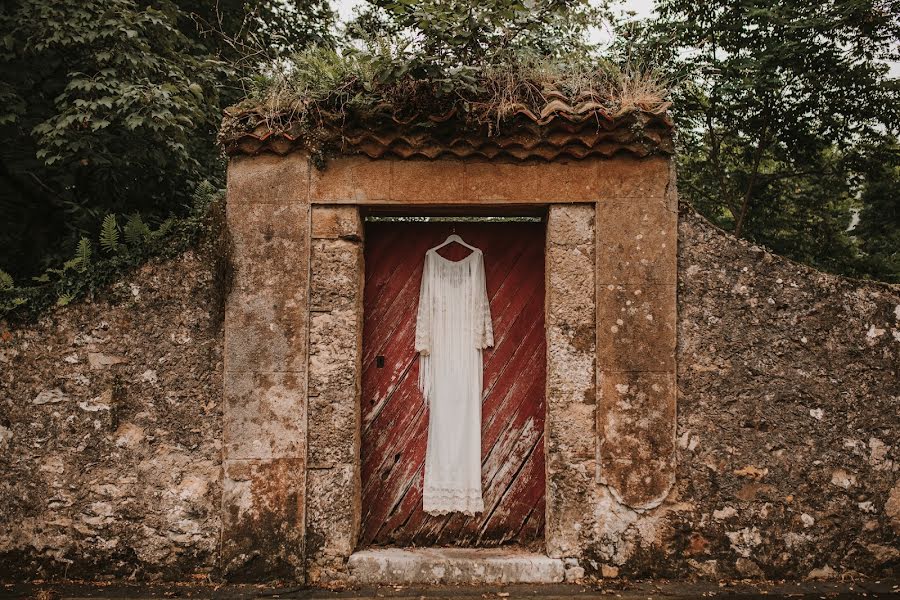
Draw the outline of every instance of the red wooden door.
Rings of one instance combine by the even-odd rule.
[[[544,325],[544,227],[542,223],[428,223],[372,222],[366,229],[362,404],[362,527],[359,545],[429,546],[433,545],[494,546],[506,543],[537,545],[543,539],[545,482],[544,426],[545,414],[546,347]],[[414,349],[415,318],[425,250],[442,242],[452,230],[483,251],[496,346],[484,352],[484,390],[482,414],[482,481],[485,511],[471,518],[457,513],[434,518],[421,510],[428,413],[417,386],[419,358]],[[439,251],[446,257],[456,261],[470,252],[455,243]]]

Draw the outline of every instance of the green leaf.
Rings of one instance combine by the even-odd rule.
[[[123,229],[125,238],[128,244],[133,246],[137,246],[144,242],[151,234],[151,230],[143,221],[139,213],[135,213],[129,216]]]
[[[70,293],[66,293],[60,295],[57,299],[55,305],[59,307],[65,306],[69,304],[74,299],[74,295]]]
[[[119,231],[115,216],[112,214],[107,214],[102,223],[99,241],[101,248],[110,253],[115,253],[119,247]]]
[[[1,269],[0,270],[0,290],[12,289],[14,283],[12,277],[8,273]]]
[[[84,272],[90,264],[92,255],[92,250],[90,242],[87,237],[81,237],[77,246],[75,256],[70,263],[74,261],[73,267],[77,267],[80,272]]]

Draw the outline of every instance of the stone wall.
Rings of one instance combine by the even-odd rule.
[[[824,274],[768,253],[763,249],[720,232],[685,206],[680,217],[678,356],[679,392],[677,482],[662,512],[666,522],[657,529],[657,544],[641,545],[632,552],[596,550],[626,560],[628,575],[779,577],[861,573],[871,575],[896,574],[900,558],[900,303],[900,287],[867,283]],[[636,521],[635,529],[654,524],[654,516]]]
[[[577,533],[554,537],[559,556],[576,556],[588,576],[745,577],[781,578],[857,574],[877,577],[896,573],[900,540],[900,372],[900,288],[824,275],[727,236],[682,206],[679,228],[678,297],[678,416],[675,483],[659,507],[636,510],[620,502],[604,483],[591,484],[593,447],[566,447],[575,459],[549,475],[563,489],[573,481],[591,496],[572,497],[572,513],[580,512]],[[220,553],[223,436],[222,419],[223,342],[215,320],[210,268],[189,253],[177,261],[148,265],[110,290],[108,298],[55,310],[35,325],[0,330],[0,577],[63,575],[86,578],[107,575],[221,578],[230,558]],[[313,226],[311,295],[316,296],[316,276],[345,280],[344,292],[321,301],[311,318],[309,422],[325,414],[347,423],[345,398],[343,374],[316,373],[316,355],[353,346],[352,321],[340,315],[341,307],[356,301],[341,270],[360,243],[351,236],[323,236]],[[317,454],[320,444],[310,437],[305,524],[305,559],[327,572],[330,558],[346,551],[353,532],[319,527],[319,520],[354,483],[343,459]],[[561,256],[589,255],[578,229],[591,218],[574,207],[575,225],[565,225],[569,206],[550,213],[548,240]],[[267,497],[254,470],[243,474],[231,469],[229,477],[240,501]],[[583,417],[571,426],[582,427],[594,412],[590,380],[572,385],[569,405]],[[575,353],[591,346],[578,329],[591,323],[588,312],[581,321],[552,321]],[[548,371],[548,385],[568,386],[574,381],[563,373],[553,381]],[[275,496],[277,510],[296,504],[285,496]],[[295,483],[298,474],[290,469],[280,475]],[[569,279],[579,286],[578,268]]]
[[[220,526],[222,422],[222,336],[214,302],[212,270],[190,252],[177,260],[147,265],[111,289],[104,300],[56,309],[34,325],[9,329],[0,323],[0,578],[18,576],[90,578],[96,576],[192,578],[218,577]]]
[[[346,579],[346,559],[355,549],[360,521],[360,409],[359,405],[361,368],[363,311],[363,223],[356,207],[315,206],[312,210],[311,299],[309,390],[309,434],[308,441],[309,469],[307,481],[308,513],[306,536],[308,581],[314,584],[332,584]]]

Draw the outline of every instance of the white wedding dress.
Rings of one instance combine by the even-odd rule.
[[[426,252],[417,316],[415,348],[420,354],[419,385],[429,409],[429,424],[425,463],[423,505],[425,512],[435,515],[458,511],[470,515],[484,510],[481,482],[481,409],[483,378],[482,367],[482,349],[493,346],[493,333],[482,252],[476,249],[462,260],[452,261],[439,255],[434,248]]]

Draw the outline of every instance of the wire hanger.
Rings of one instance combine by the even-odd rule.
[[[447,237],[445,241],[438,245],[432,248],[432,250],[437,250],[451,243],[455,242],[473,251],[477,251],[479,249],[465,242],[459,235],[453,233]]]

